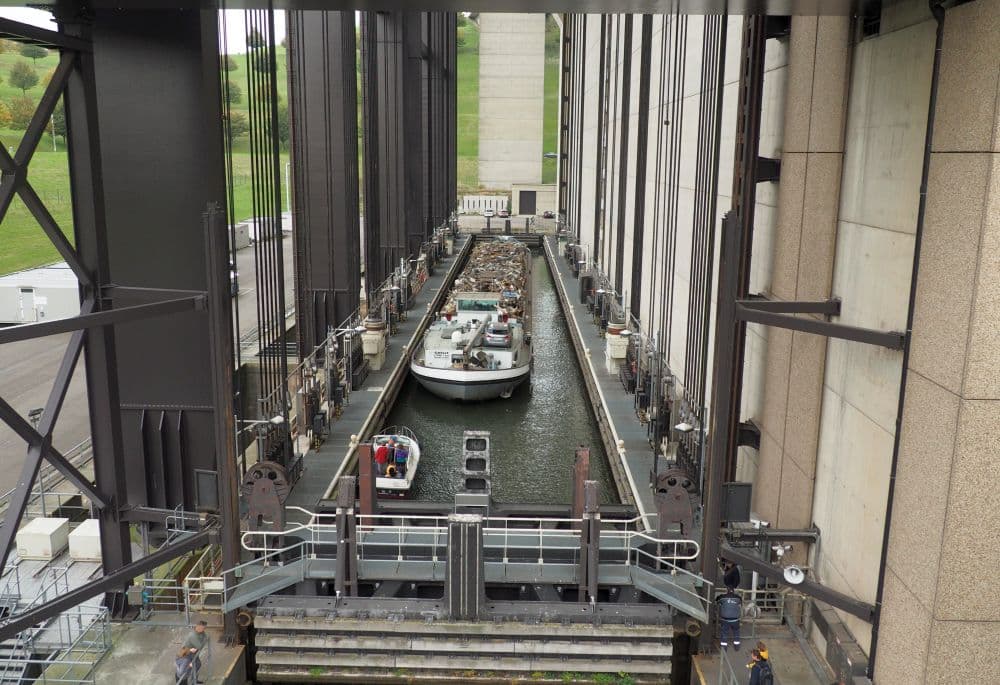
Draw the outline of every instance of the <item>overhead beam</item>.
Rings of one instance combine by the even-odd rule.
[[[66,34],[15,21],[7,18],[0,18],[0,37],[21,42],[26,42],[59,49],[88,52],[92,49],[90,42]],[[14,3],[0,2],[0,6],[19,6],[24,3]]]
[[[86,600],[106,592],[122,588],[136,577],[173,559],[193,551],[210,543],[215,532],[211,530],[204,530],[189,535],[172,544],[162,547],[149,555],[122,567],[110,574],[68,592],[25,613],[15,615],[7,622],[0,626],[0,641],[4,641],[13,637],[18,633],[80,604]]]
[[[816,301],[785,301],[771,300],[761,297],[752,299],[738,299],[737,304],[744,307],[767,312],[792,314],[793,313],[809,313],[836,316],[840,315],[842,301],[838,298]]]
[[[851,15],[869,0],[509,0],[499,3],[493,0],[348,0],[253,0],[234,0],[226,4],[226,9],[311,10],[393,12],[444,11],[451,12],[572,13],[591,14],[608,13],[655,14],[679,12],[694,15],[716,14],[743,15],[762,14],[774,16],[793,15]],[[195,9],[218,10],[218,0],[92,0],[87,5],[94,9]],[[58,0],[35,0],[32,5],[41,7],[58,5]],[[0,6],[23,6],[23,0],[0,0]]]
[[[738,563],[746,569],[753,571],[785,586],[792,588],[870,623],[873,621],[875,609],[874,605],[854,598],[839,592],[817,582],[807,579],[798,584],[790,584],[784,578],[784,569],[762,560],[747,551],[734,548],[727,544],[722,544],[720,551],[720,557]]]
[[[845,340],[849,340],[896,350],[902,350],[906,339],[905,333],[881,331],[808,318],[799,318],[793,315],[764,311],[738,303],[735,308],[737,320],[755,323]]]
[[[0,344],[26,340],[102,326],[111,325],[148,318],[189,311],[204,309],[206,296],[200,294],[195,296],[175,299],[152,303],[119,308],[88,314],[83,314],[65,319],[16,326],[0,330]]]

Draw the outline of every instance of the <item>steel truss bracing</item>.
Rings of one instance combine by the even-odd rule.
[[[80,282],[81,313],[73,318],[6,329],[0,343],[72,333],[37,428],[32,428],[10,404],[0,398],[0,416],[27,444],[27,455],[0,532],[0,569],[6,563],[42,461],[47,460],[91,502],[99,518],[104,576],[21,615],[7,616],[0,626],[2,640],[90,597],[105,593],[105,602],[115,614],[127,608],[123,591],[136,575],[209,542],[209,531],[192,531],[133,564],[128,513],[156,506],[211,512],[227,533],[221,540],[227,563],[236,564],[238,526],[232,424],[232,347],[224,214],[204,200],[222,201],[221,141],[215,13],[150,12],[137,16],[85,12],[68,5],[58,11],[59,33],[0,19],[0,36],[40,44],[60,51],[60,60],[14,155],[0,149],[0,220],[17,193]],[[44,128],[61,97],[65,104],[75,245],[67,238],[28,181],[28,169]],[[52,444],[73,371],[82,355],[86,369],[95,483],[83,476]],[[185,72],[202,75],[209,86],[192,97],[189,84],[155,77],[158,71]],[[169,412],[176,415],[174,434],[159,433],[159,442],[150,444],[146,420],[154,410],[161,425]],[[181,115],[186,107],[206,124],[193,132],[184,129],[196,120]],[[218,170],[217,185],[205,182],[200,171],[211,176]],[[133,145],[139,139],[147,141],[151,151]],[[142,161],[151,152],[157,164]],[[153,59],[147,45],[158,45]]]

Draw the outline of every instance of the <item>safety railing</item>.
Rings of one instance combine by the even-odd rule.
[[[40,673],[26,681],[38,684],[53,683],[80,685],[97,683],[95,669],[111,647],[108,610],[102,607],[81,607],[75,610],[60,615],[57,620],[46,628],[46,634],[58,630],[59,648],[46,657],[31,658],[24,661],[30,667],[25,671]]]
[[[225,572],[189,577],[188,592],[221,595],[221,605],[230,606],[237,593],[245,597],[303,580],[313,572],[330,573],[329,564],[321,571],[314,571],[313,566],[334,559],[340,533],[336,524],[337,514],[316,514],[298,507],[287,507],[290,511],[305,515],[302,522],[280,531],[246,531],[241,536],[242,548],[256,557]],[[642,531],[642,516],[600,531],[601,566],[618,563],[625,567],[638,567],[671,585],[671,592],[708,611],[712,590],[702,577],[684,568],[684,563],[697,559],[700,554],[699,542],[689,539],[659,539]],[[580,532],[584,520],[572,518],[515,518],[485,517],[483,521],[483,554],[488,563],[564,566],[580,564]],[[399,516],[380,514],[376,515],[355,515],[356,529],[355,549],[360,562],[438,563],[447,560],[448,520],[446,516]]]
[[[221,610],[224,587],[221,577],[222,564],[221,545],[210,545],[203,551],[185,577],[183,583],[184,601],[188,610],[206,611]]]
[[[95,683],[95,669],[110,647],[108,612],[104,607],[80,606],[67,611],[44,623],[21,631],[14,639],[6,644],[5,657],[0,660],[0,683],[62,683],[78,685]]]
[[[4,615],[8,615],[14,611],[21,598],[21,583],[19,566],[16,564],[9,564],[0,579],[0,611]]]
[[[28,511],[43,516],[52,515],[58,510],[62,516],[76,512],[80,515],[88,515],[91,509],[89,501],[84,498],[80,504],[70,504],[73,499],[80,496],[80,492],[74,487],[68,486],[64,475],[48,463],[44,463],[40,469],[27,504]],[[86,472],[93,458],[91,439],[87,438],[69,449],[63,455],[68,462],[81,472]],[[18,488],[16,487],[0,494],[0,518],[6,513],[11,497]]]
[[[169,612],[184,612],[187,608],[185,597],[185,589],[184,585],[171,577],[161,578],[147,577],[142,579],[142,608],[145,614],[156,611]]]

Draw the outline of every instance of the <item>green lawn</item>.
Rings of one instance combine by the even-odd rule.
[[[478,178],[478,123],[479,101],[479,31],[477,25],[460,16],[458,32],[459,45],[457,57],[458,80],[456,86],[457,98],[457,182],[459,195],[475,192],[479,185]]]

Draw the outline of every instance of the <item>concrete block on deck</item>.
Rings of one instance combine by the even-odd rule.
[[[99,522],[95,519],[87,519],[68,535],[68,540],[70,556],[74,561],[101,561],[102,557],[101,550]]]
[[[32,520],[18,531],[16,538],[18,556],[23,559],[32,559],[49,561],[58,556],[67,547],[69,532],[69,518],[46,518],[40,517]]]

